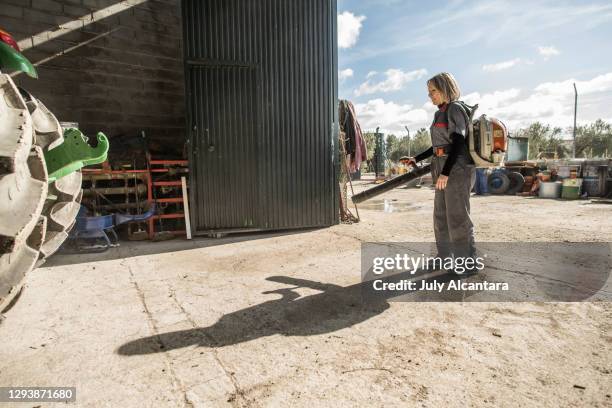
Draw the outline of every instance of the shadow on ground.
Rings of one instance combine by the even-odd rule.
[[[104,261],[128,258],[138,256],[158,254],[211,247],[223,245],[236,244],[263,239],[267,239],[284,236],[289,236],[307,233],[318,230],[314,228],[301,230],[281,231],[254,233],[233,234],[222,238],[214,238],[196,237],[192,240],[187,240],[183,238],[177,238],[173,240],[157,242],[147,241],[120,241],[120,246],[101,253],[91,253],[69,254],[59,252],[53,255],[42,267],[50,267]]]
[[[157,353],[190,346],[213,347],[224,347],[278,334],[285,336],[309,336],[333,332],[353,326],[380,314],[389,308],[389,301],[428,302],[533,302],[540,301],[573,302],[596,298],[609,302],[612,293],[608,286],[610,271],[610,243],[535,243],[483,243],[478,246],[485,260],[484,268],[477,274],[457,274],[451,271],[421,269],[413,273],[408,271],[383,275],[374,274],[373,267],[364,273],[362,282],[348,286],[343,286],[284,276],[271,276],[266,280],[279,283],[285,287],[263,293],[281,297],[226,314],[211,326],[163,333],[135,340],[119,346],[117,353],[123,355],[135,355]],[[392,258],[404,246],[387,244],[377,246],[388,248],[386,253],[380,248],[373,253]],[[413,288],[379,290],[384,285],[403,283],[407,280],[416,281]],[[309,288],[320,292],[312,295],[300,296],[298,288]],[[466,285],[448,285],[452,279]],[[437,283],[438,288],[431,289],[431,283]],[[366,260],[365,264],[375,265]]]
[[[136,340],[123,345],[116,351],[121,355],[139,355],[163,352],[195,345],[203,347],[220,347],[242,343],[264,337],[280,334],[286,336],[307,336],[333,332],[358,324],[380,314],[389,308],[387,293],[381,296],[364,298],[364,287],[370,283],[360,283],[345,287],[282,276],[271,276],[267,280],[293,286],[263,293],[282,295],[280,299],[272,300],[224,315],[213,326],[164,333]],[[322,292],[317,294],[302,297],[294,290],[304,286]],[[435,279],[439,281],[457,279],[456,275],[443,273],[423,280],[430,281]],[[401,274],[393,276],[393,280],[407,277]]]

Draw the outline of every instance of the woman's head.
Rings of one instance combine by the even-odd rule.
[[[427,81],[428,94],[433,104],[438,105],[452,101],[458,100],[460,96],[460,89],[458,84],[453,75],[449,73],[444,72],[436,75]]]

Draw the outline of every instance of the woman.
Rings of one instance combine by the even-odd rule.
[[[454,77],[449,73],[440,73],[427,81],[428,95],[434,105],[438,107],[430,131],[432,142],[431,148],[409,160],[411,165],[415,166],[417,162],[433,156],[431,167],[432,178],[436,188],[434,203],[434,227],[438,256],[445,258],[451,255],[465,257],[474,255],[473,223],[470,217],[470,198],[471,182],[474,170],[466,143],[468,118],[465,104],[458,100],[460,96],[460,89]]]

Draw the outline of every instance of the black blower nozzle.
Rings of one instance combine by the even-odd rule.
[[[421,177],[431,172],[431,166],[430,164],[420,167],[418,167],[407,173],[394,178],[388,181],[364,191],[353,196],[352,199],[353,203],[357,204],[363,202],[390,190],[407,183],[419,177]]]

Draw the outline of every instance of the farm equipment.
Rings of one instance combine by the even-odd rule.
[[[58,250],[61,244],[65,241],[78,213],[82,194],[80,169],[84,166],[103,162],[107,158],[108,140],[104,134],[98,132],[96,147],[90,146],[86,137],[77,129],[72,128],[64,131],[56,118],[43,103],[23,89],[17,87],[10,76],[0,72],[0,312],[20,293],[26,274]],[[0,30],[0,69],[22,72],[33,78],[38,76],[35,68],[21,53],[15,40],[5,31]]]
[[[146,221],[155,215],[156,207],[154,202],[149,209],[143,214],[135,215],[118,213],[114,214],[99,216],[88,216],[86,207],[81,205],[74,227],[71,231],[68,239],[62,250],[63,253],[88,253],[103,252],[112,247],[118,246],[118,238],[114,228],[119,225],[131,222],[139,222]]]

